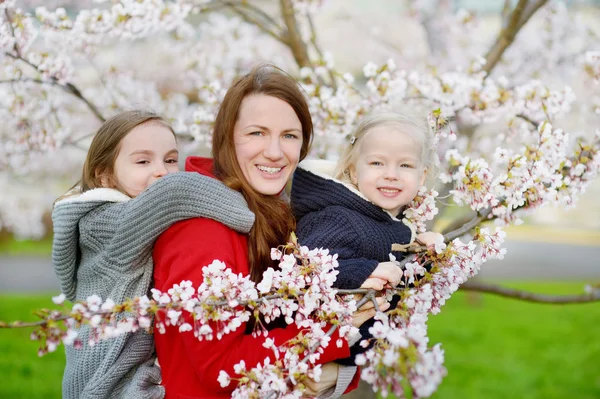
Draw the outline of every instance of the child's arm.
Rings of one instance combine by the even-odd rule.
[[[139,254],[141,250],[152,244],[157,237],[175,222],[196,217],[203,217],[215,220],[241,233],[248,233],[254,222],[254,214],[248,209],[246,201],[240,193],[229,188],[216,179],[192,172],[181,172],[168,175],[155,182],[137,197],[125,203],[120,216],[120,225],[112,242],[113,248],[119,247],[119,259],[125,262],[134,260]]]

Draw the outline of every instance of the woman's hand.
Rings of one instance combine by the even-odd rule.
[[[434,247],[436,240],[440,239],[441,237],[443,241],[443,235],[439,233],[433,232],[424,232],[426,233],[422,233],[418,234],[416,240],[422,244],[429,248]]]
[[[339,364],[331,362],[321,365],[321,371],[322,369],[320,380],[319,382],[309,378],[305,380],[305,384],[307,388],[303,393],[303,397],[318,397],[322,395],[332,388],[335,387],[337,382],[339,369]]]
[[[365,287],[364,284],[376,285],[377,281],[383,280],[387,282],[392,287],[397,286],[400,282],[403,276],[403,272],[399,266],[394,262],[389,261],[379,263],[377,267],[365,282],[361,288],[371,288],[369,287]]]

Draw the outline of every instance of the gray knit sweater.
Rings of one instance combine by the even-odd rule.
[[[195,173],[180,172],[163,177],[133,200],[116,190],[104,188],[94,189],[73,197],[68,197],[56,203],[52,216],[54,227],[53,264],[63,292],[70,301],[84,300],[95,293],[105,300],[110,297],[115,303],[148,293],[153,273],[152,246],[156,238],[174,222],[194,217],[207,217],[218,221],[242,233],[249,233],[255,219],[241,194],[228,188],[217,180]],[[90,329],[84,325],[78,332],[84,346],[81,350],[66,346],[67,361],[63,379],[63,398],[163,398],[165,389],[160,385],[160,371],[153,363],[154,342],[152,336],[143,330],[101,342],[91,347],[87,345]]]

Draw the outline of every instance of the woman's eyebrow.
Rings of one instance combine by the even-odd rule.
[[[266,127],[265,126],[252,124],[245,127],[244,129],[251,128],[256,128],[267,131],[270,131],[270,129]],[[295,128],[290,128],[282,131],[284,133],[295,131],[298,132],[302,133],[301,129]]]
[[[267,127],[259,125],[251,124],[253,125],[249,125],[244,128],[244,129],[251,128],[258,128],[262,130],[270,130]]]

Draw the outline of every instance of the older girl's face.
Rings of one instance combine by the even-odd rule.
[[[301,123],[293,109],[289,104],[278,98],[265,95],[250,95],[242,101],[234,128],[234,138],[236,157],[244,176],[253,189],[264,195],[277,195],[282,191],[298,164],[303,140]]]

